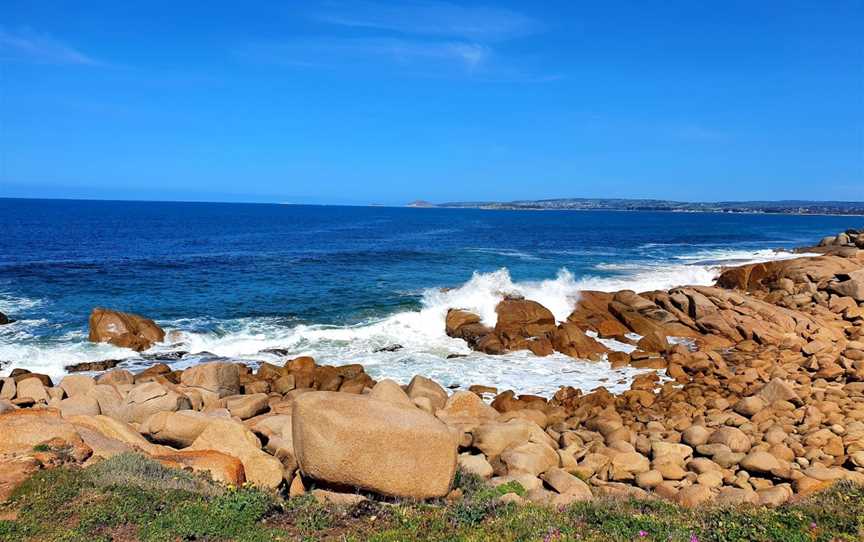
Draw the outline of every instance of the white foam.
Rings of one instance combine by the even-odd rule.
[[[481,248],[473,248],[467,250],[474,252],[509,257],[525,261],[537,261],[542,259],[532,254],[513,249],[503,249]]]
[[[724,265],[738,265],[775,260],[781,260],[816,255],[807,253],[794,253],[786,251],[760,250],[718,249],[714,250],[702,250],[690,255],[675,256],[681,263],[646,262],[604,263],[595,266],[599,271],[613,272],[614,276],[599,276],[585,277],[577,281],[577,285],[583,290],[615,291],[625,289],[633,290],[638,292],[668,289],[683,285],[709,286],[715,283]]]
[[[702,250],[692,254],[675,256],[675,259],[685,261],[695,262],[722,263],[726,264],[733,262],[736,264],[745,264],[776,260],[783,260],[808,256],[816,256],[819,254],[809,253],[796,253],[787,251],[767,249],[757,250],[725,249],[713,249],[711,250]]]
[[[0,311],[6,314],[11,318],[15,318],[16,314],[33,309],[43,304],[43,300],[39,299],[33,299],[14,295],[8,292],[0,291]]]

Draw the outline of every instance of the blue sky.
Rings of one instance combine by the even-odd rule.
[[[864,1],[757,1],[451,2],[352,1],[306,2],[132,2],[4,0],[0,19],[0,196],[326,203],[403,203],[420,198],[434,201],[530,199],[556,197],[651,197],[688,200],[771,199],[864,199]]]

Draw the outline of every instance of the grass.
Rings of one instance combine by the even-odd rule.
[[[711,507],[689,510],[661,501],[599,499],[556,509],[532,505],[499,504],[498,497],[509,492],[524,494],[524,490],[514,482],[494,489],[473,476],[458,474],[456,484],[464,496],[455,501],[378,503],[370,500],[347,508],[320,504],[310,497],[283,500],[279,496],[248,487],[231,488],[182,471],[171,470],[138,455],[124,454],[85,469],[62,468],[41,472],[19,487],[4,507],[18,514],[16,520],[0,520],[0,541],[174,541],[181,540],[236,541],[323,540],[392,542],[411,540],[453,541],[669,541],[692,542],[772,541],[797,542],[864,540],[864,487],[845,482],[807,500],[773,509],[754,507]]]

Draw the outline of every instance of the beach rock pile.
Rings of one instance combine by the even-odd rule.
[[[838,234],[834,236],[829,236],[822,239],[818,246],[821,247],[851,247],[864,248],[864,229],[849,229],[844,232]]]
[[[445,323],[445,330],[448,336],[465,340],[472,349],[489,354],[500,354],[517,350],[529,350],[536,355],[545,356],[557,351],[577,357],[598,359],[609,350],[594,339],[588,336],[578,327],[565,324],[557,325],[552,312],[535,301],[513,298],[505,298],[496,307],[497,321],[494,328],[484,325],[478,315],[462,309],[455,308],[448,311]]]
[[[0,434],[15,437],[0,439],[0,466],[34,459],[33,451],[48,443],[59,449],[74,449],[77,461],[93,461],[129,451],[141,452],[167,465],[209,472],[215,479],[234,484],[249,482],[268,488],[303,488],[303,479],[328,487],[362,489],[383,495],[421,499],[446,496],[456,470],[456,442],[447,425],[432,414],[446,402],[447,392],[430,380],[418,376],[405,390],[392,381],[374,382],[359,365],[320,366],[310,357],[299,357],[280,365],[263,363],[254,371],[241,363],[209,362],[179,372],[159,363],[136,375],[118,368],[95,376],[75,374],[64,377],[57,385],[47,376],[18,369],[0,381]]]
[[[297,496],[308,492],[329,502],[353,502],[365,495],[424,499],[448,496],[457,468],[499,485],[515,480],[527,491],[524,497],[508,493],[504,499],[559,505],[603,495],[666,499],[691,507],[707,502],[777,504],[823,489],[839,479],[864,483],[864,300],[857,297],[864,252],[844,246],[842,252],[726,269],[715,287],[683,287],[651,292],[584,292],[566,322],[557,322],[550,311],[535,301],[508,297],[499,304],[494,327],[468,311],[454,307],[446,316],[446,332],[491,355],[524,348],[543,356],[555,350],[582,359],[608,360],[613,365],[653,369],[637,376],[628,391],[615,395],[602,388],[586,393],[564,386],[550,399],[479,385],[453,392],[418,374],[406,385],[371,378],[360,365],[327,366],[307,356],[251,367],[225,360],[205,363],[180,371],[159,363],[136,375],[118,368],[93,376],[74,373],[55,384],[49,377],[17,369],[0,383],[0,496],[35,470],[69,462],[84,463],[135,450],[170,466],[208,472],[216,479],[235,484],[249,482]],[[150,327],[121,318],[120,336],[134,335]],[[632,345],[632,352],[610,351],[601,341],[609,338]]]

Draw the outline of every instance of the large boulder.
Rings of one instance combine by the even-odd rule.
[[[465,326],[480,324],[481,320],[480,316],[468,311],[460,309],[449,309],[446,316],[445,323],[445,331],[447,335],[451,337],[464,338],[460,330]]]
[[[68,419],[83,440],[92,450],[95,457],[107,458],[122,453],[137,451],[147,454],[161,453],[168,448],[148,442],[132,425],[104,415],[91,416],[87,415],[75,415]]]
[[[91,452],[86,446],[73,425],[62,419],[58,410],[52,409],[21,409],[8,412],[0,415],[0,454],[14,454],[31,452],[34,446],[53,439],[60,439],[89,456]]]
[[[496,334],[505,339],[543,336],[554,331],[556,327],[555,317],[548,309],[536,301],[508,298],[503,300],[496,306],[497,320],[495,328]]]
[[[203,389],[217,394],[221,397],[240,394],[240,370],[238,364],[222,362],[210,362],[193,366],[183,371],[181,378],[181,382],[184,386]]]
[[[135,423],[140,423],[157,412],[185,410],[191,409],[191,403],[187,397],[174,391],[168,387],[157,382],[149,382],[142,384],[138,384],[129,391],[120,409],[120,416],[123,421]]]
[[[101,410],[97,399],[89,395],[78,395],[78,396],[67,398],[59,401],[58,408],[60,409],[62,417],[67,418],[78,415],[88,415],[95,416],[101,414]]]
[[[255,393],[257,394],[229,396],[225,400],[226,407],[232,416],[238,417],[242,420],[248,419],[265,412],[269,410],[268,395],[265,393]]]
[[[412,379],[407,389],[407,393],[410,399],[415,400],[423,398],[428,399],[432,406],[433,410],[437,410],[443,408],[448,399],[448,395],[444,388],[432,380],[416,374]]]
[[[455,473],[457,458],[457,442],[445,424],[422,410],[356,395],[327,392],[309,392],[295,399],[292,430],[295,450],[301,471],[307,476],[337,485],[360,488],[386,495],[420,499],[442,497],[448,493]]]
[[[408,406],[414,406],[412,400],[399,384],[390,379],[383,379],[374,386],[369,394],[370,398],[391,402],[395,404],[402,404]]]
[[[22,379],[17,382],[17,398],[29,398],[37,402],[41,401],[46,402],[49,400],[47,390],[41,379],[35,376]]]
[[[557,327],[551,336],[552,344],[555,350],[571,357],[582,359],[586,359],[599,360],[603,354],[608,353],[609,349],[599,342],[585,334],[576,324],[567,322]]]
[[[207,427],[214,417],[204,413],[191,410],[184,410],[175,412],[170,411],[158,412],[147,418],[140,426],[140,432],[154,442],[181,448],[189,447]]]
[[[460,423],[470,423],[496,419],[500,416],[496,410],[484,402],[482,398],[476,394],[468,391],[458,391],[449,397],[443,408],[436,412],[436,416],[447,424]]]
[[[194,471],[208,473],[214,480],[237,486],[242,485],[246,480],[245,472],[242,462],[237,458],[221,452],[210,450],[182,450],[184,451],[171,452],[152,456],[153,459],[168,467],[181,469],[190,468]]]
[[[708,444],[721,444],[726,446],[734,453],[745,453],[749,451],[752,445],[750,438],[744,432],[737,428],[726,426],[717,429],[712,433],[708,440]]]
[[[511,420],[505,423],[492,421],[479,426],[472,431],[473,437],[472,445],[489,457],[497,457],[510,447],[529,440],[532,434],[533,428],[531,423],[520,420]]]
[[[559,465],[559,457],[555,449],[543,443],[525,442],[511,447],[504,451],[500,457],[502,462],[508,466],[508,473],[524,472],[536,477],[550,469]]]
[[[139,315],[101,308],[94,308],[89,319],[89,341],[94,342],[107,342],[116,346],[128,348],[137,351],[147,350],[155,344],[164,340],[165,332],[152,320]]]
[[[60,382],[59,387],[63,389],[67,396],[71,398],[86,394],[94,389],[96,385],[95,381],[92,377],[85,375],[68,375]]]
[[[864,301],[864,269],[841,275],[844,280],[833,285],[830,290],[841,296],[848,296],[859,302]]]
[[[261,442],[253,432],[240,422],[224,419],[213,419],[187,450],[212,450],[224,453],[240,460],[244,468],[246,479],[256,485],[266,488],[275,488],[280,485],[283,478],[283,467],[281,462],[276,458],[264,452],[261,448]]]

